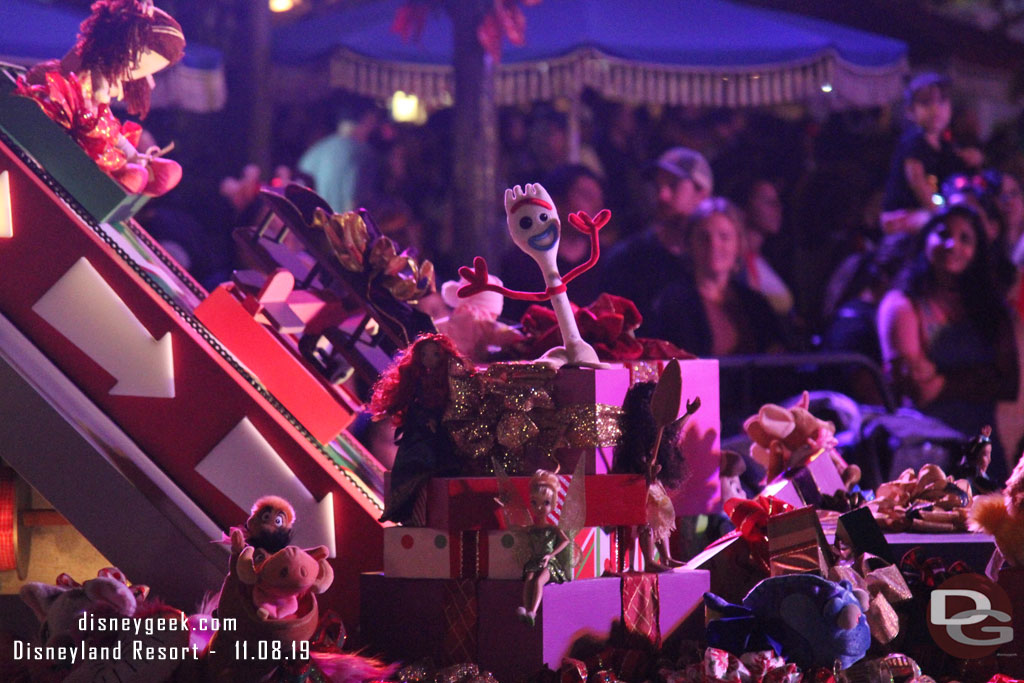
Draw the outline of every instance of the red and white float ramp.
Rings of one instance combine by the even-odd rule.
[[[380,497],[346,466],[345,452],[360,448],[344,433],[329,443],[344,425],[315,426],[322,442],[294,414],[315,415],[317,406],[288,410],[195,318],[187,301],[196,302],[206,294],[135,226],[127,222],[115,227],[99,223],[14,141],[0,134],[0,456],[38,490],[107,557],[135,581],[149,584],[165,599],[187,608],[206,590],[217,587],[226,570],[226,551],[213,541],[223,529],[242,523],[254,498],[271,492],[291,499],[297,511],[295,543],[305,546],[324,544],[331,547],[336,580],[324,600],[350,624],[357,623],[359,573],[381,569]],[[348,416],[352,408],[339,392],[323,412]],[[148,247],[161,263],[156,266],[132,253],[129,243]],[[309,370],[295,357],[294,372],[308,380]]]

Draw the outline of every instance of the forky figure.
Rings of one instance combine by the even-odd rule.
[[[559,274],[556,260],[560,236],[561,225],[556,208],[549,194],[541,184],[535,183],[506,189],[504,199],[509,233],[516,246],[533,258],[541,269],[546,287],[545,292],[521,292],[488,282],[487,264],[482,257],[475,257],[473,268],[462,266],[458,272],[468,283],[458,290],[459,297],[465,298],[482,291],[493,291],[513,299],[540,302],[550,300],[558,322],[564,346],[549,349],[538,361],[556,368],[564,365],[600,368],[609,367],[599,361],[596,351],[581,337],[566,290],[568,283],[594,266],[600,255],[598,233],[610,220],[611,212],[604,208],[593,219],[585,212],[569,213],[568,222],[578,230],[589,236],[591,244],[591,254],[587,261],[570,270],[564,277]]]

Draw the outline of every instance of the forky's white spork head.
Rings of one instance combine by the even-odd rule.
[[[517,185],[505,191],[504,200],[509,232],[514,243],[522,250],[533,258],[545,273],[556,272],[556,259],[559,243],[561,226],[556,207],[546,189],[539,182],[522,186]]]

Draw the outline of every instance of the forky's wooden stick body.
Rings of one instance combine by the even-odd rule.
[[[558,271],[557,256],[561,227],[556,207],[544,187],[538,183],[506,189],[504,199],[509,232],[514,243],[537,263],[542,272],[546,287],[545,292],[519,292],[488,283],[487,265],[483,258],[476,257],[473,268],[461,267],[458,273],[470,283],[459,289],[459,297],[467,297],[484,290],[498,292],[510,298],[539,302],[550,300],[558,322],[564,346],[549,349],[538,361],[557,367],[564,365],[591,367],[604,367],[592,346],[582,339],[566,291],[566,285],[573,279],[595,265],[599,257],[598,231],[610,220],[610,211],[602,210],[593,219],[584,212],[569,214],[568,219],[573,226],[591,238],[591,256],[586,262],[574,268],[563,277]]]

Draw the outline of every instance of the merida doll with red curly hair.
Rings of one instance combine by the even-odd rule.
[[[375,420],[390,418],[395,426],[397,451],[384,511],[381,520],[416,526],[425,523],[422,506],[417,504],[426,482],[432,477],[458,474],[460,467],[451,437],[442,422],[449,400],[450,392],[449,377],[453,375],[469,376],[474,372],[473,364],[460,353],[449,338],[440,334],[426,334],[419,337],[399,354],[374,385],[370,408]]]

